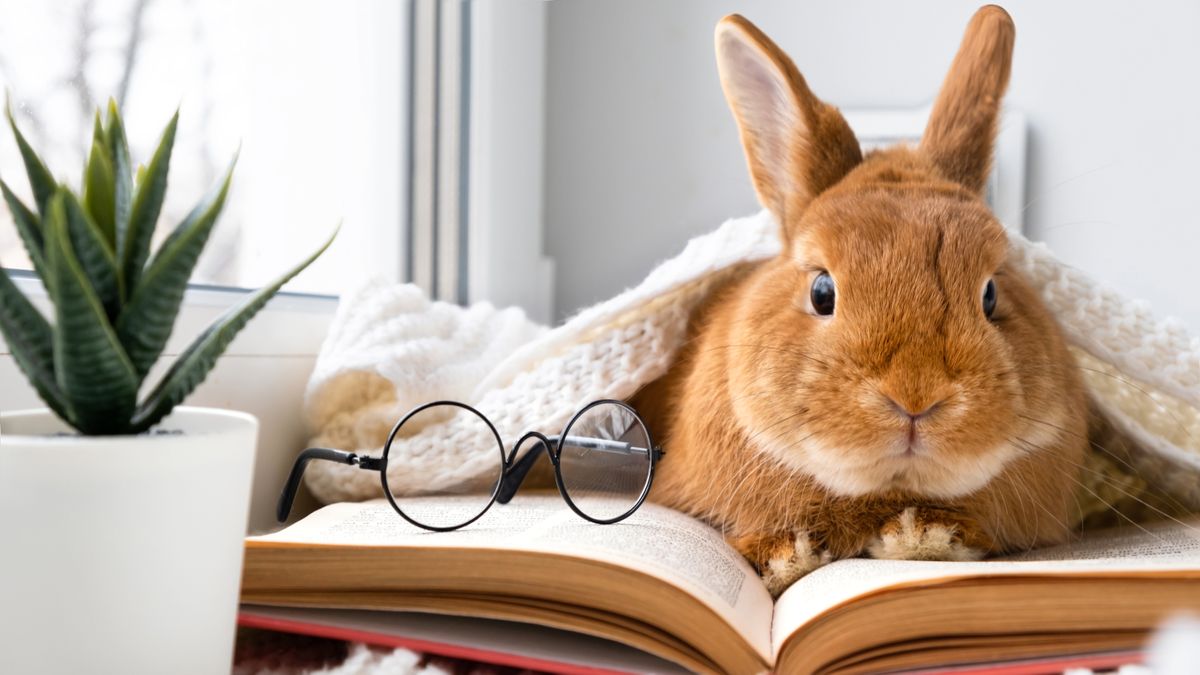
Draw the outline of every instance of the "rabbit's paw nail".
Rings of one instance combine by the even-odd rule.
[[[968,546],[963,543],[959,525],[921,518],[915,508],[910,507],[885,524],[877,536],[869,545],[867,551],[873,557],[879,559],[914,560],[970,561],[981,559],[983,551]]]
[[[816,551],[806,530],[795,530],[790,547],[780,547],[767,561],[762,571],[763,579],[772,595],[777,596],[797,580],[813,570],[831,561],[833,556],[827,551]]]

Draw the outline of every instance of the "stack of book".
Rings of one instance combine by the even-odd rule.
[[[1176,610],[1200,610],[1200,522],[1177,522],[1088,533],[1065,545],[977,563],[843,559],[812,572],[774,601],[752,568],[711,527],[677,512],[648,503],[625,522],[604,526],[585,522],[566,509],[559,496],[533,494],[490,510],[480,521],[450,534],[424,532],[404,522],[385,501],[328,505],[280,532],[246,539],[241,624],[418,649],[432,653],[549,671],[598,672],[857,673],[954,667],[959,672],[1043,673],[1071,667],[1109,667],[1134,660],[1149,631]]]

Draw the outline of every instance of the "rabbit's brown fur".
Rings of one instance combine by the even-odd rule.
[[[1059,541],[1067,534],[1075,481],[1086,443],[1086,402],[1080,379],[1054,319],[1019,274],[1005,266],[1007,235],[981,200],[1013,45],[1013,23],[999,7],[984,7],[973,17],[918,148],[899,147],[862,155],[839,111],[815,98],[788,57],[745,19],[731,15],[717,26],[717,47],[723,85],[738,122],[757,194],[782,225],[783,254],[735,271],[692,317],[691,336],[669,373],[637,394],[634,401],[667,449],[651,497],[714,522],[764,574],[774,593],[823,560],[867,553],[882,557],[965,558]],[[808,300],[812,280],[825,271],[837,282],[834,315],[816,316]],[[979,303],[987,279],[995,281],[998,303],[990,320]]]

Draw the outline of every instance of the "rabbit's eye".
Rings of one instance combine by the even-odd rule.
[[[822,272],[814,278],[810,292],[810,298],[813,309],[817,315],[827,316],[833,314],[835,303],[835,286],[834,281],[828,272]]]
[[[982,306],[985,316],[990,319],[994,313],[997,301],[995,284],[993,279],[989,279],[985,284],[982,295]]]

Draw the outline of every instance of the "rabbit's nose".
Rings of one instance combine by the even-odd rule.
[[[925,404],[915,404],[910,401],[902,402],[891,396],[885,394],[886,400],[895,411],[913,421],[929,416],[939,408],[943,403],[945,399],[938,400]]]

